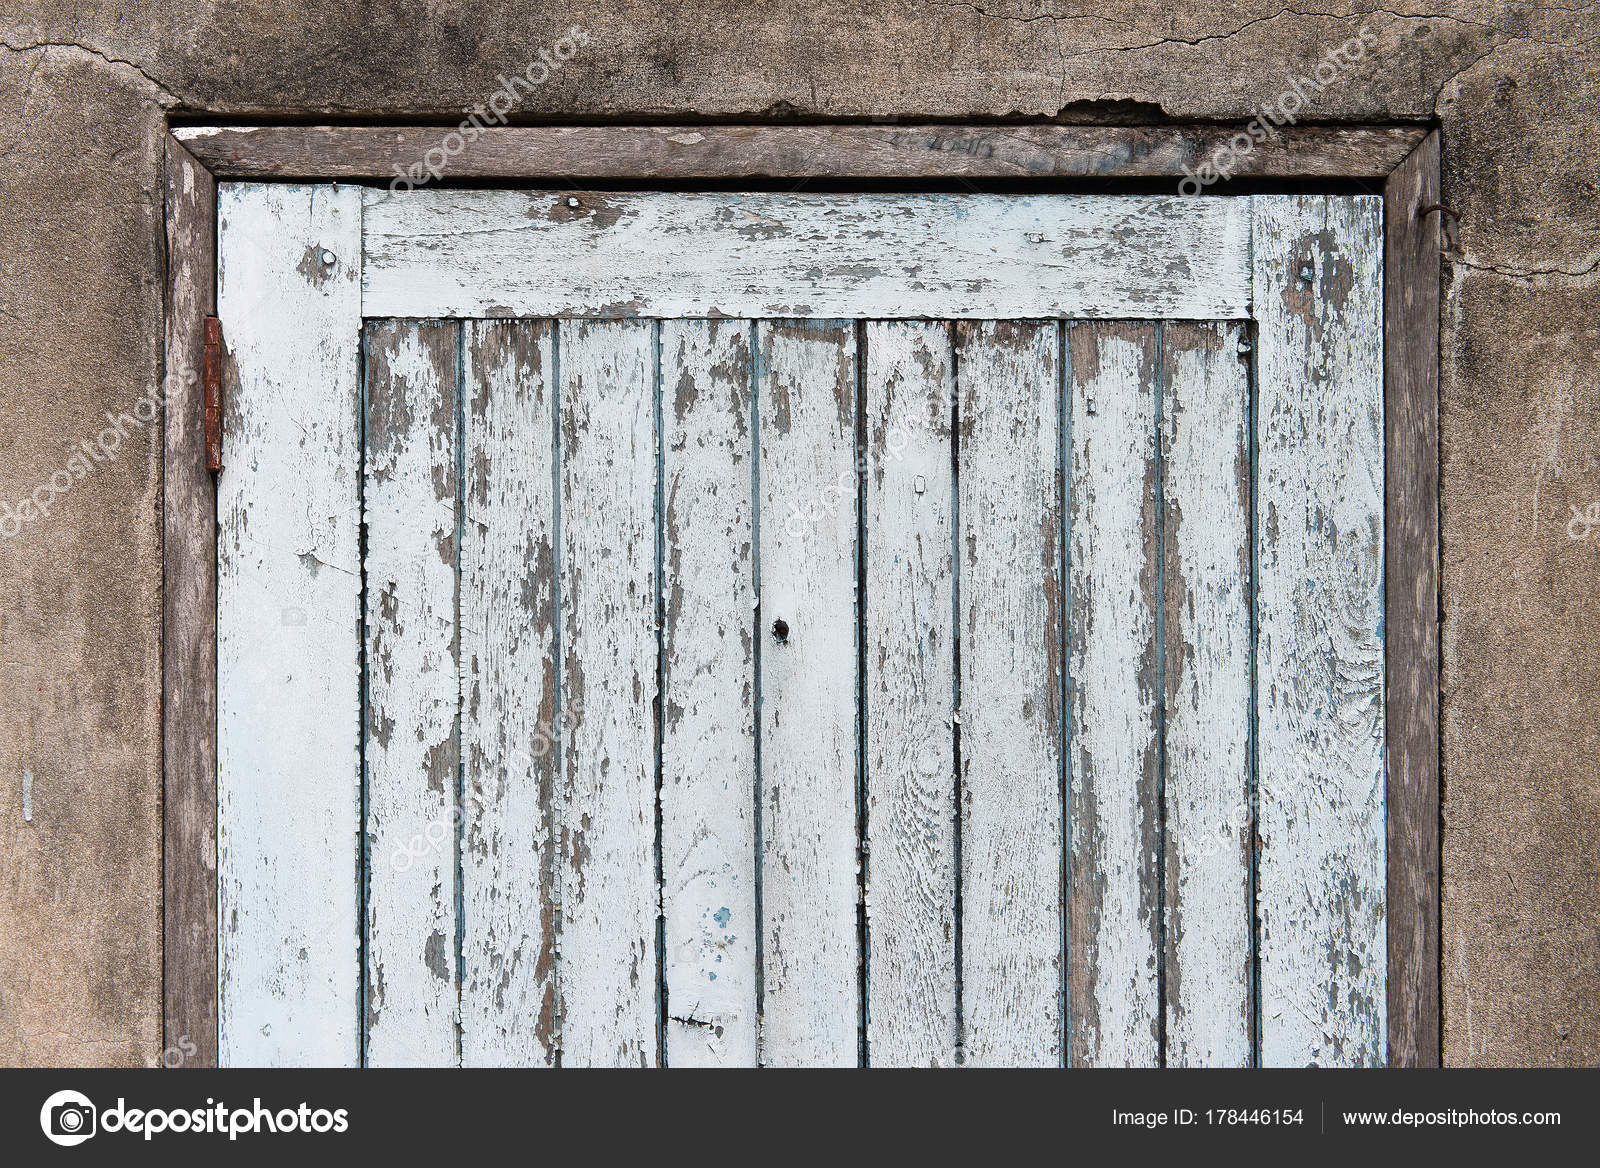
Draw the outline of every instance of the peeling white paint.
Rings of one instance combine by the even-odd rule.
[[[225,184],[219,186],[219,315],[236,380],[226,388],[224,419],[226,466],[218,481],[218,661],[219,995],[220,1055],[223,1065],[353,1065],[358,1061],[357,858],[359,807],[360,618],[358,397],[360,200],[355,187]],[[325,243],[347,258],[336,269],[304,271],[306,255]],[[271,617],[288,605],[305,612],[305,624],[287,628]],[[343,569],[324,572],[315,560]]]
[[[553,382],[555,329],[550,322],[477,321],[463,324],[463,508],[460,590],[461,730],[466,801],[462,843],[463,957],[461,1060],[464,1066],[539,1066],[554,1062],[556,1043],[560,803],[555,797],[554,590]]]
[[[858,901],[855,568],[857,501],[855,489],[855,331],[849,323],[762,324],[757,328],[760,380],[761,708],[765,992],[762,1045],[764,1065],[855,1066],[858,1055],[859,1014],[857,905]],[[814,499],[843,476],[853,488],[810,524],[787,524],[795,502]],[[789,627],[782,641],[772,632],[778,619]]]
[[[955,395],[951,326],[941,322],[870,322],[866,327],[866,394],[867,660],[868,928],[873,974],[868,985],[868,1046],[873,1066],[954,1066],[957,1052],[955,900],[954,652],[954,507],[950,427]]]
[[[1251,1059],[1248,753],[1250,717],[1250,622],[1248,380],[1239,356],[1242,326],[1169,322],[1163,329],[1164,660],[1165,664],[1166,1066],[1249,1066]]]
[[[1055,1065],[1063,1056],[1063,812],[1071,816],[1077,888],[1103,888],[1073,961],[1091,979],[1093,1008],[1075,1015],[1073,1049],[1085,1062],[1151,1063],[1159,1056],[1160,888],[1165,894],[1168,1062],[1236,1064],[1249,1056],[1241,968],[1250,938],[1239,799],[1248,701],[1244,507],[1238,479],[1244,421],[1237,325],[1167,325],[1217,337],[1214,348],[1171,352],[1160,376],[1141,342],[1159,327],[1109,324],[1071,398],[1072,548],[1060,555],[1057,324],[961,323],[958,361],[948,322],[867,321],[867,433],[898,427],[893,456],[867,463],[867,742],[856,741],[856,323],[614,320],[384,325],[382,350],[412,407],[371,423],[366,566],[356,565],[355,269],[353,189],[224,186],[223,305],[240,377],[221,488],[220,749],[223,1054],[231,1062],[350,1062],[355,1055],[356,580],[368,578],[372,715],[393,724],[369,749],[372,862],[368,1001],[373,1063],[566,1064],[855,1064],[860,1030],[858,903],[865,877],[873,1062]],[[1263,804],[1263,1032],[1273,1061],[1374,1062],[1382,1053],[1381,463],[1374,211],[1359,201],[1264,202],[1254,274],[1246,266],[1250,200],[904,198],[897,196],[584,196],[445,191],[402,199],[368,193],[376,283],[409,312],[869,315],[1239,315],[1253,279],[1262,299],[1262,762],[1275,779]],[[1061,807],[1060,637],[1069,606],[1062,573],[1073,583],[1073,805]],[[452,814],[458,713],[468,798],[458,871]],[[654,790],[657,632],[665,643],[661,801]],[[760,498],[751,500],[750,379],[758,369]],[[866,751],[868,870],[859,868],[857,750]],[[962,426],[958,501],[947,420],[959,368]],[[765,1014],[756,1017],[756,880],[762,887]],[[462,386],[449,353],[418,338],[462,328]],[[755,793],[756,643],[760,646],[762,785]],[[1164,524],[1167,608],[1157,609],[1155,532]],[[962,966],[954,945],[957,827],[961,830]],[[1164,810],[1149,779],[1158,744],[1169,760]],[[760,507],[761,598],[753,596],[754,508]],[[416,835],[425,847],[402,874],[390,859]],[[953,709],[955,633],[960,632],[963,712]],[[452,392],[468,394],[459,453]],[[251,623],[290,604],[302,621]],[[32,772],[23,772],[23,820],[32,823]],[[961,726],[962,802],[950,771]],[[1166,407],[1158,476],[1155,392]],[[1149,264],[1162,239],[1179,271]],[[558,671],[566,719],[552,719]]]
[[[457,1062],[457,938],[456,884],[459,681],[456,654],[457,469],[456,372],[458,328],[454,323],[396,321],[369,324],[365,340],[367,449],[365,455],[367,729],[366,738],[368,871],[366,1057],[368,1066],[443,1066]]]
[[[1059,709],[1061,614],[1059,468],[1059,340],[1055,323],[986,321],[957,326],[960,393],[960,477],[959,481],[962,825],[964,1045],[968,1066],[1059,1065],[1064,1028],[1061,1002],[1064,907],[1061,899],[1062,839]]]
[[[661,824],[667,1006],[666,1041],[668,1066],[752,1066],[757,1062],[755,756],[754,594],[751,405],[751,325],[744,321],[664,321],[662,331],[664,671]]]
[[[1259,321],[1257,434],[1258,670],[1262,1060],[1264,1065],[1381,1065],[1386,1061],[1385,788],[1384,748],[1382,203],[1378,197],[1258,196],[1254,248]]]
[[[575,1066],[654,1066],[658,1061],[656,926],[659,892],[655,875],[655,729],[651,706],[657,694],[655,523],[657,436],[654,413],[654,329],[649,322],[605,321],[560,324],[562,685],[564,709],[582,712],[566,722],[561,797],[565,808],[561,940],[558,966],[564,1012],[562,1050]]]
[[[1082,323],[1072,330],[1073,366],[1071,410],[1071,517],[1072,837],[1075,911],[1073,1065],[1158,1066],[1157,801],[1156,391],[1158,378],[1158,336],[1154,325]],[[1091,417],[1087,402],[1099,402]]]
[[[429,190],[398,195],[367,191],[364,313],[375,317],[502,316],[601,316],[849,319],[1048,317],[1234,319],[1249,316],[1248,199],[952,195],[587,193],[575,212],[560,192]],[[1043,227],[1047,243],[1028,242]]]

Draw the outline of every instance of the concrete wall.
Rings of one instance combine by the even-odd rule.
[[[1444,201],[1462,215],[1445,264],[1442,353],[1445,781],[1444,991],[1447,1062],[1498,1065],[1600,1063],[1600,536],[1569,538],[1568,519],[1600,496],[1600,249],[1597,8],[1440,2],[1447,15],[1399,15],[1324,3],[1305,15],[1271,2],[1155,8],[1126,0],[1077,5],[996,0],[908,5],[874,0],[510,3],[499,0],[401,0],[347,8],[308,0],[122,0],[117,5],[24,0],[0,17],[0,500],[12,502],[63,467],[72,452],[155,384],[160,364],[160,141],[168,116],[458,116],[574,24],[590,32],[588,48],[522,106],[527,118],[991,117],[1245,120],[1365,25],[1379,45],[1354,72],[1317,94],[1306,121],[1438,122],[1444,138]],[[160,1055],[159,441],[149,430],[129,427],[119,449],[0,551],[0,1064],[144,1064]]]

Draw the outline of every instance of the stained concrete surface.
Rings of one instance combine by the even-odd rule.
[[[1460,213],[1443,270],[1441,382],[1444,549],[1444,990],[1446,1062],[1489,1065],[1600,1064],[1600,532],[1572,539],[1571,512],[1600,498],[1600,152],[1597,148],[1600,7],[1441,3],[1436,12],[1327,3],[1304,13],[1272,3],[1182,5],[1166,12],[1125,0],[1078,6],[988,0],[910,5],[881,2],[533,3],[404,0],[358,5],[131,0],[102,4],[21,0],[0,18],[0,256],[0,502],[16,503],[157,382],[160,366],[160,140],[168,118],[428,117],[452,120],[576,24],[590,43],[519,108],[522,120],[1024,117],[1069,121],[1246,120],[1365,26],[1377,46],[1305,110],[1303,122],[1438,123],[1443,134],[1445,203]],[[0,1064],[137,1064],[160,1057],[160,444],[147,426],[0,548]],[[23,773],[32,775],[30,818],[23,817]]]

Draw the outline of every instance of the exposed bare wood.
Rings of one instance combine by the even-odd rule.
[[[457,869],[461,823],[457,787],[460,765],[458,648],[458,395],[459,322],[378,321],[368,324],[364,336],[366,407],[364,466],[366,685],[365,767],[367,860],[365,1061],[368,1066],[449,1066],[459,1062]]]
[[[1422,128],[1282,128],[1247,151],[1227,151],[1242,128],[1222,125],[1186,125],[1141,127],[977,124],[890,124],[817,126],[487,127],[467,131],[455,154],[451,127],[186,127],[174,133],[217,175],[235,178],[333,177],[379,179],[402,190],[435,177],[429,167],[450,178],[627,177],[661,179],[801,177],[916,179],[1183,177],[1223,151],[1237,160],[1236,178],[1383,178],[1425,137]]]
[[[1439,718],[1439,508],[1438,345],[1440,275],[1437,215],[1422,217],[1420,209],[1439,200],[1439,139],[1436,131],[1391,176],[1385,188],[1384,337],[1386,477],[1385,520],[1385,614],[1387,667],[1387,883],[1389,1063],[1404,1066],[1438,1066],[1440,1059],[1439,933],[1440,925]]]
[[[1249,388],[1241,345],[1248,333],[1241,324],[1169,322],[1162,327],[1161,419],[1164,712],[1164,996],[1166,1012],[1164,1066],[1250,1066],[1252,1055],[1250,904],[1251,841],[1248,772],[1251,674]]]
[[[166,237],[163,506],[163,578],[164,932],[164,1049],[178,1052],[188,1066],[217,1065],[216,773],[216,491],[207,467],[202,394],[204,323],[215,305],[215,186],[210,174],[176,141],[168,139],[165,163]]]
[[[1062,570],[1059,440],[1059,339],[1055,323],[990,321],[958,324],[955,336],[959,385],[959,471],[961,760],[963,1049],[969,1066],[1056,1066],[1061,1062],[1063,945],[1061,747],[1064,592]]]
[[[1160,1058],[1160,801],[1159,797],[1158,478],[1156,419],[1160,365],[1160,327],[1152,324],[1079,322],[1069,329],[1071,460],[1069,581],[1071,706],[1070,1063],[1074,1066],[1156,1066]]]
[[[656,561],[657,431],[655,417],[655,329],[649,321],[565,322],[559,327],[561,515],[562,722],[563,888],[558,970],[563,1016],[563,1066],[653,1066],[659,1062],[655,771],[658,746],[653,708],[657,698]]]
[[[461,1058],[462,1066],[545,1066],[554,1064],[557,1046],[557,960],[559,909],[559,818],[556,794],[554,485],[553,481],[554,323],[477,321],[463,324],[463,509],[460,583],[461,745],[463,768]]]

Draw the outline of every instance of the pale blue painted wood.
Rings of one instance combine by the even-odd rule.
[[[219,314],[230,359],[224,426],[226,467],[218,479],[218,876],[220,1061],[235,1066],[355,1065],[359,1060],[358,887],[360,666],[359,349],[360,193],[353,187],[224,184],[219,187]]]
[[[1239,791],[1242,499],[1237,330],[1183,323],[1200,363],[1164,355],[1161,422],[1109,379],[1069,406],[1060,398],[1056,323],[967,323],[948,372],[915,366],[960,405],[959,474],[941,478],[937,425],[925,435],[930,468],[858,469],[858,453],[897,423],[887,368],[859,370],[858,334],[944,333],[948,324],[604,321],[469,327],[546,330],[537,373],[511,360],[494,375],[510,412],[494,425],[455,403],[463,361],[432,361],[405,425],[368,439],[370,732],[367,969],[360,969],[356,912],[356,548],[355,219],[348,191],[282,186],[258,195],[224,190],[223,309],[242,390],[229,415],[229,465],[219,489],[223,1057],[245,1062],[354,1061],[364,1026],[372,1062],[834,1064],[893,1062],[1057,1063],[1100,1022],[1096,1061],[1241,1062],[1255,1056],[1237,966],[1258,948],[1263,1061],[1381,1062],[1383,1041],[1381,308],[1374,205],[1360,199],[1260,196],[1225,208],[1220,224],[1255,223],[1253,291],[1259,338],[1255,525],[1260,862],[1252,875],[1225,806]],[[1103,977],[1069,1020],[1063,1000],[1066,936],[1061,688],[1110,727],[1130,709],[1111,682],[1129,658],[1160,663],[1139,733],[1074,742],[1068,785],[1120,769],[1140,776],[1159,745],[1158,793],[1098,802],[1100,853],[1072,841],[1074,896],[1095,880],[1120,908],[1091,921]],[[1096,535],[1085,511],[1063,553],[1062,493],[1112,490],[1090,449],[1128,405],[1138,483],[1127,483],[1139,517]],[[452,821],[414,889],[380,867],[408,822]],[[954,755],[957,639],[960,643],[960,783],[907,785],[905,763]],[[477,450],[503,466],[497,503],[456,519]],[[553,720],[548,781],[495,755]],[[1072,575],[1106,606],[1073,612],[1100,635],[1066,651]],[[960,591],[947,641],[896,666]],[[550,563],[531,574],[514,529],[543,530]],[[546,581],[549,621],[501,618]],[[1150,627],[1118,640],[1112,617],[1144,597]],[[1155,317],[1200,303],[1169,273]],[[319,637],[258,623],[276,607],[302,614]],[[378,458],[404,458],[407,493],[378,471]],[[1237,902],[1253,876],[1261,933]],[[858,374],[868,384],[868,432],[858,433]],[[860,739],[860,677],[867,677],[866,740]],[[1153,600],[1145,554],[1158,528]],[[680,402],[683,378],[714,397]],[[400,324],[395,337],[459,326]],[[465,532],[459,565],[440,548]],[[922,516],[948,492],[949,517]],[[825,280],[815,304],[842,304]],[[868,581],[864,630],[855,584]]]

